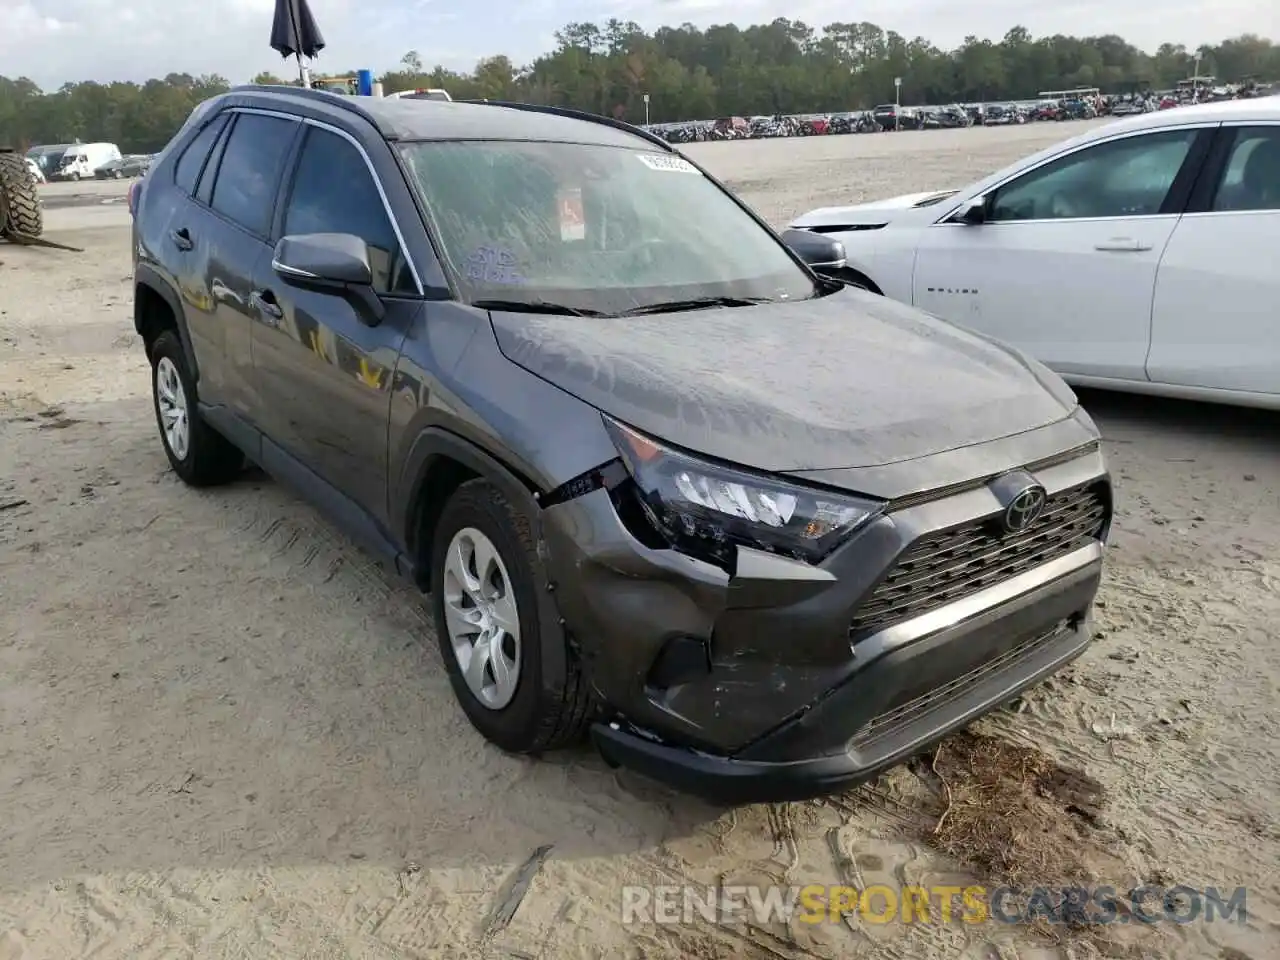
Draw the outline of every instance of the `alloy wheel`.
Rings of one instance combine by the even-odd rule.
[[[173,455],[179,460],[186,460],[190,444],[190,428],[188,404],[181,378],[173,361],[166,356],[159,359],[155,369],[155,385],[158,409],[165,441]]]
[[[516,600],[510,576],[497,548],[485,534],[471,526],[454,533],[445,556],[442,595],[446,626],[451,646],[466,684],[479,703],[491,710],[500,710],[509,704],[516,692],[521,664],[520,624]]]

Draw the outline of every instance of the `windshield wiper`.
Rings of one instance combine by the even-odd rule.
[[[515,312],[563,315],[586,317],[600,317],[607,316],[605,312],[586,308],[581,308],[540,300],[479,299],[470,301],[470,305],[482,309]]]
[[[729,297],[705,297],[671,301],[635,307],[622,312],[621,316],[633,316],[673,312],[716,307],[741,307],[776,302],[768,298]]]

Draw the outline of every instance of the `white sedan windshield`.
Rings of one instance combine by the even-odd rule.
[[[467,298],[566,304],[576,309],[611,313],[678,300],[718,297],[769,300],[804,299],[815,295],[815,285],[778,241],[692,164],[675,154],[651,150],[565,143],[494,141],[413,142],[402,147],[407,166],[431,216],[444,253]]]

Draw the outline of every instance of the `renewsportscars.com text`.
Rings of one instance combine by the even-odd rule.
[[[869,886],[862,889],[835,885],[779,886],[672,886],[624,886],[621,899],[621,919],[624,924],[758,923],[836,923],[853,914],[870,923],[980,923],[1027,924],[1035,922],[1077,925],[1139,923],[1247,922],[1246,888],[1240,887],[1220,892],[1216,887],[1148,886],[1124,890],[1106,886],[1013,888],[977,886]]]

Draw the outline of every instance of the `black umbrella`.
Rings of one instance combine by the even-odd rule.
[[[302,63],[302,56],[313,60],[326,45],[307,0],[276,0],[274,16],[269,45],[284,57],[297,57],[301,81],[306,85],[306,77]]]

